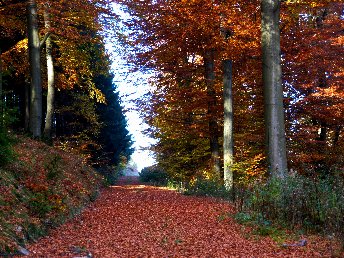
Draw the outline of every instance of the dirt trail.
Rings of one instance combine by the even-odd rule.
[[[326,247],[322,253],[314,251],[311,243],[305,247],[296,247],[284,248],[278,247],[270,238],[259,238],[254,240],[242,226],[234,222],[227,213],[234,211],[230,204],[211,198],[188,196],[184,196],[173,191],[156,187],[140,185],[139,181],[135,178],[124,177],[119,180],[119,185],[104,190],[98,200],[92,204],[79,216],[58,228],[52,231],[50,235],[29,246],[30,257],[190,257],[323,257],[330,256],[330,251]]]

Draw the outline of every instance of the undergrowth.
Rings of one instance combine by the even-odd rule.
[[[169,177],[167,173],[163,170],[157,166],[152,166],[144,168],[143,168],[139,174],[140,179],[141,181],[146,183],[150,183],[154,185],[163,186],[167,186],[167,185],[169,181]]]
[[[98,175],[79,158],[48,146],[40,142],[37,142],[27,138],[20,137],[14,148],[17,154],[17,159],[0,168],[0,256],[15,252],[20,246],[24,246],[27,241],[36,239],[46,234],[50,229],[59,225],[79,212],[86,204],[95,199],[103,181],[101,177]]]
[[[215,180],[210,179],[206,180],[201,178],[197,178],[191,182],[189,182],[185,184],[185,188],[183,191],[184,194],[189,195],[210,196],[224,198],[226,199],[230,197],[229,193],[225,188],[223,184]]]
[[[254,232],[260,235],[268,235],[276,239],[280,236],[284,236],[285,229],[289,229],[303,233],[318,233],[338,239],[344,245],[344,180],[342,175],[338,175],[319,178],[311,178],[295,174],[282,179],[275,178],[265,182],[260,182],[249,186],[235,185],[233,191],[229,192],[218,182],[198,178],[195,182],[186,184],[183,192],[187,194],[211,196],[224,198],[233,201],[238,211],[235,217],[240,223],[251,223],[255,228]]]
[[[120,175],[121,177],[123,168],[120,166],[101,166],[103,167],[96,168],[96,170],[99,174],[103,176],[107,185],[115,185]]]
[[[14,144],[14,139],[8,133],[5,128],[0,127],[0,167],[5,165],[14,160],[15,158],[15,153],[14,153],[12,145]]]

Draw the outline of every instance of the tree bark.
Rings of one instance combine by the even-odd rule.
[[[280,41],[280,32],[279,28],[280,12],[280,0],[262,0],[262,29],[261,33],[262,39],[263,65],[264,102],[265,110],[265,124],[267,148],[268,173],[273,177],[279,177],[283,178],[287,172],[286,142],[285,135],[285,127],[283,101],[282,76],[281,70]]]
[[[233,173],[232,168],[234,161],[234,149],[233,126],[233,105],[232,82],[232,60],[223,60],[223,87],[224,109],[224,130],[223,141],[224,175],[224,185],[227,190],[231,190],[233,187]]]
[[[216,100],[215,83],[214,50],[207,50],[204,57],[205,75],[207,91],[208,101],[209,136],[210,142],[211,160],[213,172],[215,177],[220,178],[221,169],[219,153],[219,148],[218,137],[219,133],[217,120],[216,115]]]
[[[51,36],[48,36],[45,42],[46,46],[46,51],[47,73],[47,108],[46,112],[45,125],[43,135],[45,136],[43,137],[51,141],[54,110],[55,93],[54,84],[54,70],[52,52],[52,45]],[[51,28],[50,21],[48,7],[47,5],[45,8],[44,17],[45,27],[48,32]]]
[[[34,138],[41,138],[42,134],[42,91],[41,78],[40,55],[40,44],[38,31],[37,12],[37,6],[35,0],[28,0],[28,37],[29,59],[30,65],[31,85],[30,108],[30,132]]]

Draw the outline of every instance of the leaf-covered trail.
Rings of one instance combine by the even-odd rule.
[[[260,238],[256,240],[248,240],[246,231],[225,214],[233,209],[229,204],[212,198],[208,198],[189,196],[184,196],[173,191],[155,187],[131,184],[115,186],[103,191],[101,197],[87,208],[81,215],[58,228],[52,231],[50,235],[29,246],[30,257],[82,257],[89,253],[96,257],[307,257],[326,256],[330,253],[319,253],[312,251],[310,246],[283,249],[279,247],[268,238]]]

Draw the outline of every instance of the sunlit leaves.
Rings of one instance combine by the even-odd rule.
[[[309,168],[329,171],[340,164],[340,155],[336,154],[342,147],[340,139],[337,133],[342,134],[337,128],[343,125],[343,74],[344,60],[338,53],[342,52],[342,46],[337,44],[342,36],[341,30],[343,26],[342,17],[343,3],[327,3],[327,1],[319,1],[317,6],[306,4],[299,7],[299,18],[294,26],[285,30],[283,34],[282,45],[285,56],[284,68],[286,84],[286,89],[290,92],[293,102],[289,104],[289,117],[291,126],[289,130],[293,148],[290,156],[292,164],[297,164],[298,170],[305,171],[305,162]],[[301,151],[299,156],[297,150]]]

